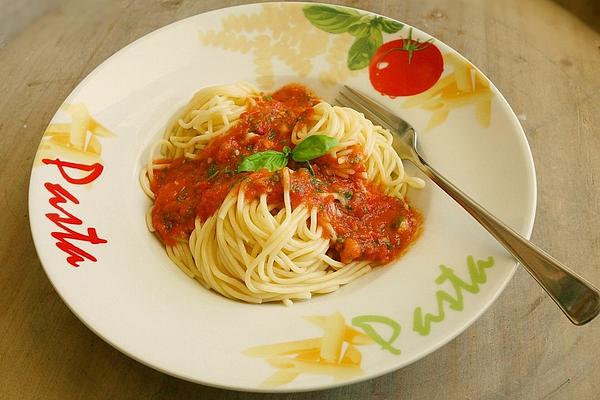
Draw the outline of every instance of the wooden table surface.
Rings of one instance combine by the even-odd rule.
[[[93,334],[68,310],[47,279],[34,250],[28,222],[27,189],[34,152],[47,124],[65,97],[91,70],[120,48],[161,26],[198,13],[243,2],[230,0],[96,1],[91,0],[41,1],[29,0],[19,3],[0,0],[0,112],[0,399],[186,399],[199,398],[222,399],[368,399],[600,399],[600,318],[583,327],[573,327],[522,268],[497,301],[477,322],[445,347],[408,367],[367,382],[331,390],[301,394],[262,395],[227,391],[186,382],[153,370],[125,356]],[[600,286],[600,51],[600,35],[555,3],[545,0],[478,1],[474,0],[414,0],[392,1],[358,0],[339,2],[396,18],[426,31],[451,45],[483,70],[506,97],[521,120],[528,137],[537,169],[538,205],[533,240]]]

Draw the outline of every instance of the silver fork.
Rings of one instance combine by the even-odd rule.
[[[518,260],[549,295],[574,325],[582,325],[590,321],[600,313],[600,292],[583,278],[513,230],[460,190],[427,163],[418,151],[417,134],[411,125],[371,99],[348,86],[344,86],[335,100],[339,105],[352,108],[362,113],[374,123],[387,129],[394,134],[393,147],[403,160],[408,160],[457,202],[497,239],[514,258]]]

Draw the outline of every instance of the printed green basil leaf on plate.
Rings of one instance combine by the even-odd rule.
[[[353,25],[348,28],[348,33],[358,38],[369,36],[371,32],[372,27],[370,23],[366,22],[360,22],[362,23],[357,23]]]
[[[404,25],[403,24],[389,19],[383,18],[381,18],[381,19],[376,22],[378,22],[378,26],[386,33],[395,33],[402,29]]]
[[[325,135],[310,135],[302,141],[293,149],[291,153],[293,160],[300,162],[308,161],[319,157],[329,152],[333,148],[339,145],[338,139]]]
[[[342,33],[347,31],[349,27],[356,23],[361,19],[361,15],[353,10],[339,8],[319,5],[308,6],[303,9],[304,14],[309,21],[316,27],[327,32],[337,34]]]
[[[377,29],[370,29],[370,33],[369,36],[357,38],[349,50],[347,61],[347,65],[350,70],[356,70],[364,68],[368,66],[373,55],[377,49],[383,42],[382,32]]]
[[[262,169],[266,169],[271,172],[279,170],[286,166],[288,161],[288,156],[284,153],[272,150],[269,150],[261,152],[255,153],[245,158],[238,167],[238,172],[253,171],[258,171]]]

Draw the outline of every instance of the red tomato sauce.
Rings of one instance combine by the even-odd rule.
[[[242,187],[244,191],[245,199],[249,201],[261,199],[260,198],[262,194],[267,194],[267,203],[280,208],[283,207],[283,186],[281,180],[281,176],[279,171],[275,172],[270,172],[266,170],[256,172],[250,173],[243,183]]]
[[[386,195],[381,187],[355,175],[345,178],[327,174],[325,169],[318,164],[313,167],[315,175],[311,176],[307,169],[301,169],[293,173],[290,182],[290,195],[293,208],[302,203],[310,207],[317,207],[319,225],[323,226],[325,237],[334,239],[326,226],[330,225],[337,234],[330,247],[330,256],[345,263],[355,259],[375,261],[385,263],[394,259],[403,253],[419,234],[422,220],[421,215],[404,200]]]
[[[238,165],[247,156],[265,150],[281,150],[286,146],[294,148],[290,135],[296,125],[306,123],[312,112],[312,108],[319,100],[302,85],[287,85],[270,95],[258,97],[236,124],[226,133],[210,142],[195,160],[181,158],[173,160],[166,168],[155,170],[151,188],[155,195],[155,203],[152,213],[152,222],[159,236],[165,244],[172,245],[178,240],[187,240],[194,227],[194,222],[197,217],[204,221],[216,212],[229,192],[239,185],[248,201],[260,198],[263,193],[267,193],[267,202],[276,207],[283,207],[283,185],[280,171],[237,172]],[[324,237],[331,239],[329,256],[346,263],[355,260],[367,260],[386,263],[400,256],[419,234],[422,221],[421,215],[404,200],[386,195],[383,189],[364,178],[364,155],[360,146],[354,146],[343,164],[327,154],[310,162],[314,175],[309,172],[308,165],[290,160],[287,166],[290,170],[290,197],[293,209],[303,203],[309,208],[317,207],[319,224],[323,227]],[[355,171],[347,178],[340,177],[332,172],[339,168]]]
[[[172,161],[167,168],[155,170],[151,188],[156,197],[152,215],[152,223],[158,234],[165,244],[174,245],[178,239],[187,240],[194,227],[194,221],[197,215],[203,222],[217,210],[231,189],[244,178],[251,193],[247,197],[254,198],[259,190],[265,190],[265,178],[261,172],[251,173],[237,173],[238,164],[247,156],[263,150],[282,150],[284,146],[294,147],[291,141],[291,133],[295,125],[304,123],[311,115],[313,107],[319,99],[302,85],[290,84],[269,95],[255,98],[255,104],[240,116],[240,120],[226,133],[212,140],[203,150],[197,160],[181,158]],[[277,190],[267,198],[272,202],[277,196]]]

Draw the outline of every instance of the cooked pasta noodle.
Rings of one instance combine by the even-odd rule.
[[[181,270],[204,286],[232,299],[253,303],[280,301],[290,305],[294,300],[310,299],[313,294],[332,292],[370,271],[372,267],[397,257],[409,243],[397,243],[386,251],[383,244],[372,244],[348,234],[345,224],[354,220],[352,197],[379,196],[383,212],[393,205],[397,224],[386,238],[398,238],[404,228],[410,243],[418,234],[420,219],[403,199],[408,186],[423,187],[423,181],[406,175],[400,159],[391,147],[392,137],[389,132],[373,124],[358,112],[316,100],[294,119],[289,127],[276,118],[288,118],[294,108],[286,109],[284,100],[274,100],[247,83],[203,88],[168,124],[163,138],[154,143],[140,177],[142,189],[155,203],[147,215],[148,228],[163,240],[168,255]],[[295,149],[307,138],[312,136],[321,139],[325,136],[335,145],[310,163],[291,161],[285,166],[267,171],[263,168],[242,172],[240,161],[258,153],[252,146],[267,148],[261,154],[277,153],[274,157],[284,157],[285,153],[276,151],[285,142]],[[203,188],[193,193],[206,199],[182,210],[198,180],[182,185],[183,176],[171,179],[179,169],[200,178]],[[193,218],[188,235],[175,233],[184,218]],[[285,87],[272,96],[302,96],[295,86],[285,92]],[[353,194],[333,190],[343,183],[348,187],[362,187]],[[204,210],[214,198],[212,190],[221,194],[210,212]],[[260,131],[267,122],[272,123],[265,133]],[[357,255],[356,245],[363,245],[361,255]],[[174,220],[175,209],[181,220]],[[253,144],[242,147],[240,141]],[[257,110],[267,113],[265,119]]]

